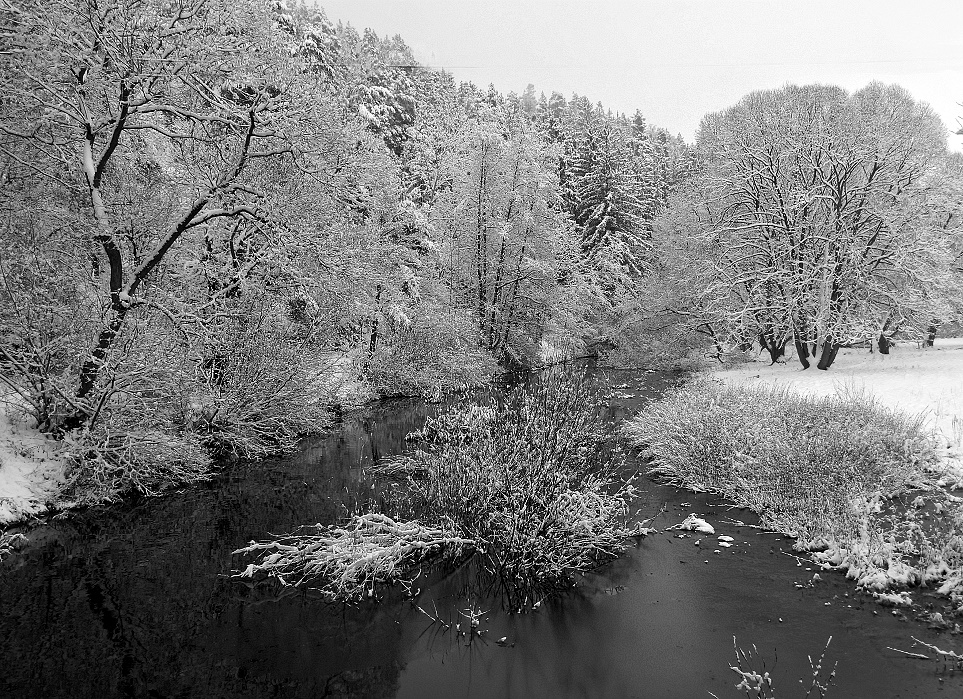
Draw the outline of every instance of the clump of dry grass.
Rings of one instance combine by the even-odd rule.
[[[623,428],[626,437],[652,460],[651,473],[683,487],[720,493],[739,506],[759,512],[766,527],[795,536],[806,546],[816,546],[832,538],[851,538],[858,535],[869,502],[878,497],[891,498],[933,481],[926,468],[935,462],[935,445],[921,417],[909,417],[877,405],[868,394],[852,391],[843,396],[822,397],[796,394],[788,388],[771,386],[728,386],[701,380],[669,392],[664,399],[649,406]]]
[[[478,543],[485,569],[492,573],[495,583],[516,608],[570,583],[573,572],[587,569],[622,551],[627,532],[623,523],[633,487],[617,478],[623,462],[621,453],[600,449],[604,435],[599,410],[602,402],[577,369],[556,368],[530,386],[518,386],[489,408],[465,407],[428,422],[420,434],[419,451],[412,456],[398,508],[413,515],[422,511]]]

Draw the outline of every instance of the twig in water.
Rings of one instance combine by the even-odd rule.
[[[919,659],[932,660],[929,656],[922,654],[910,652],[887,646],[886,649],[903,654],[910,657]]]
[[[963,661],[963,655],[957,653],[952,651],[945,651],[932,644],[927,643],[920,640],[913,636],[910,637],[914,642],[930,649],[945,658],[959,661]]]
[[[808,565],[814,565],[814,561],[811,559],[807,559],[793,554],[785,551],[782,551],[781,553],[797,560],[798,563]]]

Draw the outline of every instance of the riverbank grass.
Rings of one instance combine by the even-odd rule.
[[[880,405],[869,392],[848,388],[827,396],[796,393],[791,387],[771,385],[726,385],[702,377],[665,395],[664,399],[649,406],[623,428],[627,438],[651,460],[651,473],[680,487],[718,493],[736,505],[758,513],[763,527],[795,537],[797,549],[814,551],[818,561],[842,569],[860,585],[877,592],[899,585],[939,584],[943,592],[958,597],[963,569],[963,521],[958,499],[943,488],[949,476],[941,466],[938,442],[922,416],[911,416]]]

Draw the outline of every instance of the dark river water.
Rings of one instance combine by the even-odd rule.
[[[336,521],[363,493],[362,468],[377,458],[404,450],[404,435],[420,426],[430,409],[417,399],[384,403],[361,417],[348,419],[338,434],[306,442],[291,458],[234,467],[210,486],[124,506],[83,513],[31,531],[29,545],[0,564],[0,698],[109,697],[401,697],[405,698],[678,697],[739,697],[731,670],[734,635],[742,647],[756,646],[782,698],[805,696],[798,680],[810,677],[807,655],[817,656],[831,635],[828,663],[839,662],[832,698],[963,697],[963,672],[941,663],[910,658],[886,647],[913,650],[910,635],[961,652],[963,638],[934,631],[859,594],[837,573],[822,573],[823,582],[798,588],[816,572],[787,554],[789,541],[726,521],[751,521],[749,513],[723,508],[715,500],[644,481],[638,509],[662,530],[693,512],[703,514],[719,533],[734,536],[736,545],[715,554],[714,537],[680,539],[667,530],[641,540],[617,561],[584,579],[576,591],[524,615],[503,613],[496,601],[470,595],[472,574],[466,569],[433,581],[412,601],[402,599],[350,609],[301,593],[279,595],[267,586],[249,586],[226,577],[240,563],[230,552],[246,543],[308,523]],[[674,380],[668,375],[616,372],[600,378],[615,388],[609,418],[621,421]],[[418,606],[444,622],[464,621],[465,609],[485,610],[471,641],[429,618]]]

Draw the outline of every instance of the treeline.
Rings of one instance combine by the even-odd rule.
[[[319,9],[251,0],[105,2],[16,0],[0,6],[4,51],[0,52],[0,300],[0,380],[45,430],[63,438],[76,492],[104,497],[133,487],[145,492],[205,476],[218,454],[258,457],[291,446],[298,435],[324,427],[333,408],[378,394],[433,393],[486,380],[499,367],[527,366],[583,352],[587,346],[631,347],[652,254],[652,221],[692,170],[693,156],[682,140],[646,124],[642,116],[614,115],[583,97],[501,94],[419,66],[403,41],[332,24]]]

